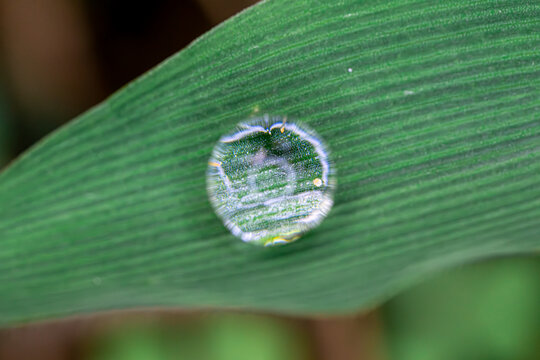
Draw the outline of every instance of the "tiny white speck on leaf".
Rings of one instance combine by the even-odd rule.
[[[410,90],[406,90],[402,93],[405,95],[413,95],[414,93],[414,91]]]
[[[353,70],[352,68],[348,68],[347,70],[350,74],[351,72],[352,74]]]

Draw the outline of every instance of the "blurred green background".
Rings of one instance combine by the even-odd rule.
[[[113,313],[0,330],[0,360],[51,359],[121,360],[186,359],[214,360],[371,359],[427,360],[540,359],[540,260],[532,257],[496,259],[436,275],[430,280],[365,313],[341,318],[297,318],[266,314],[250,314],[238,312],[204,311],[194,313],[151,310],[140,312]],[[126,83],[182,48],[213,26],[255,2],[251,0],[163,0],[134,2],[122,0],[0,0],[0,168],[48,133],[103,99]]]

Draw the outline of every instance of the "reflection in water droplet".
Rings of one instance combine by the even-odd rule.
[[[215,147],[211,158],[208,163],[207,188],[212,205],[232,233],[244,241],[267,246],[287,243],[295,240],[307,231],[320,223],[328,213],[333,204],[333,193],[335,185],[334,172],[328,157],[328,152],[325,145],[314,131],[305,126],[289,122],[286,118],[265,116],[248,122],[240,123],[234,131],[222,137]]]

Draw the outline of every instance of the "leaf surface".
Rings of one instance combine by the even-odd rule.
[[[228,21],[33,147],[0,176],[0,324],[9,324],[103,310],[153,306],[240,308],[306,314],[353,312],[375,304],[438,270],[490,256],[536,251],[540,245],[540,3],[533,1],[373,1],[271,0],[260,3]],[[240,242],[231,236],[211,209],[205,189],[205,173],[212,148],[220,136],[254,114],[284,115],[308,124],[325,139],[332,152],[338,179],[334,208],[324,223],[295,243],[280,248],[260,249]]]

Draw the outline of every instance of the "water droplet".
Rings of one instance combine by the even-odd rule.
[[[318,135],[310,128],[278,116],[267,116],[240,123],[234,131],[221,137],[214,149],[208,164],[207,181],[207,188],[210,200],[216,212],[229,230],[243,241],[268,246],[289,243],[319,224],[327,215],[333,204],[333,193],[335,186],[335,176],[326,146]]]

